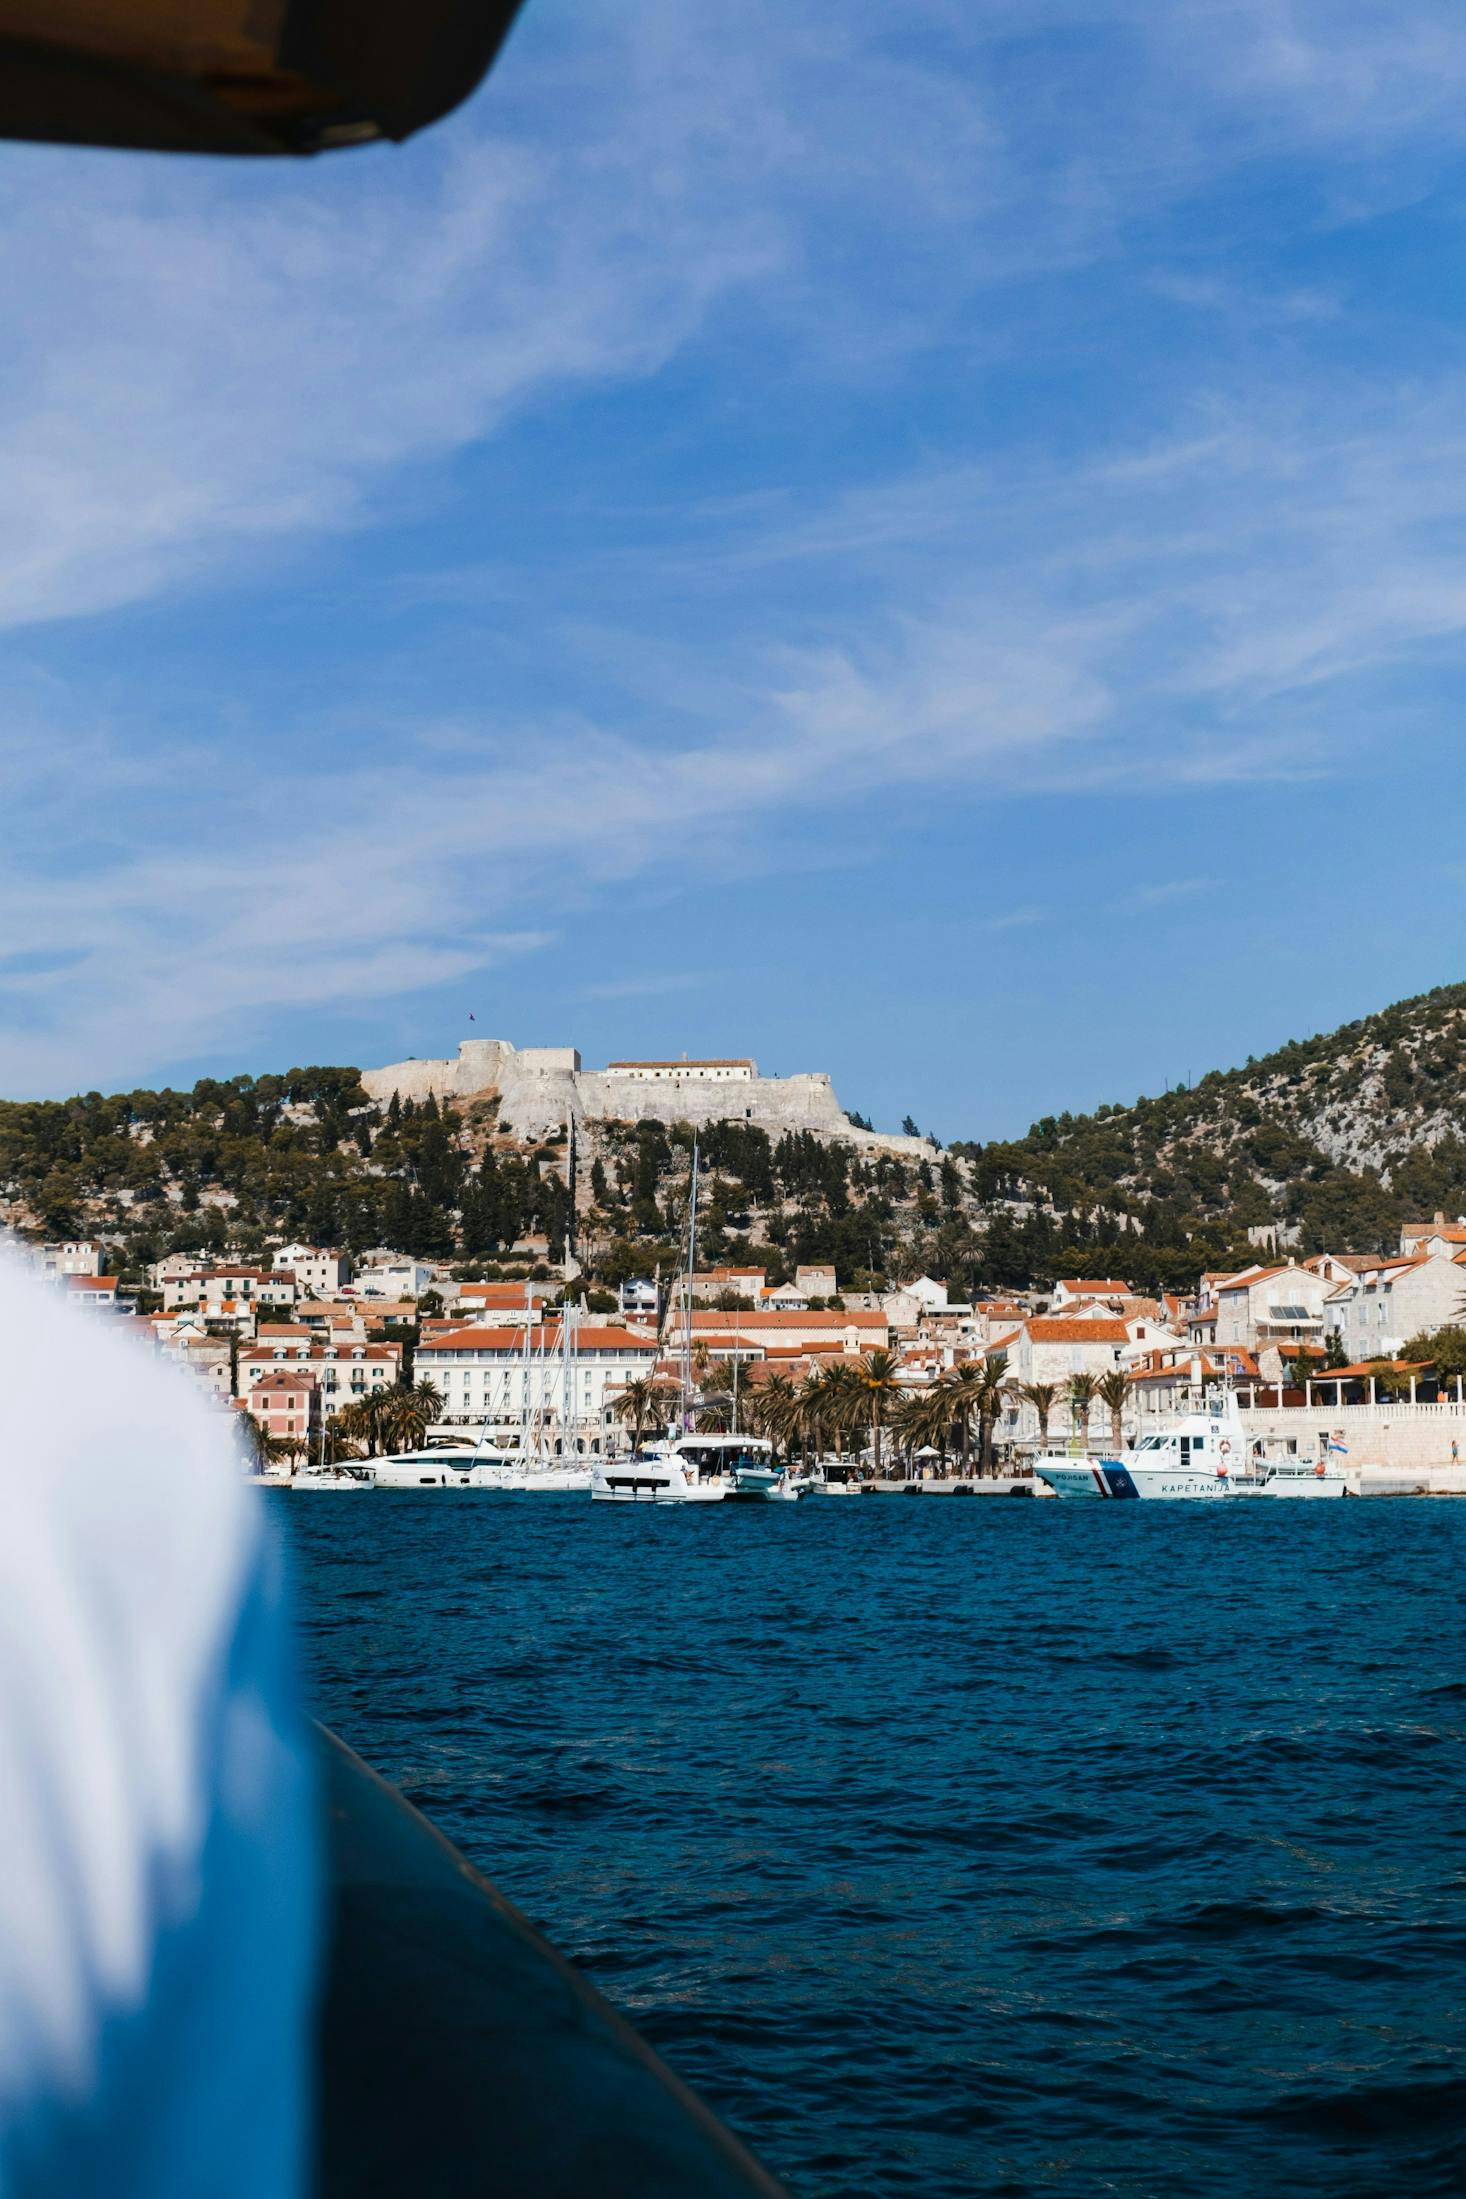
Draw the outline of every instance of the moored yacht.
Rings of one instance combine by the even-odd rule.
[[[377,1487],[393,1488],[446,1487],[467,1488],[493,1488],[505,1486],[502,1477],[506,1471],[523,1474],[524,1469],[511,1452],[465,1443],[420,1447],[369,1461]]]
[[[1294,1456],[1283,1458],[1260,1458],[1243,1473],[1228,1476],[1230,1494],[1235,1497],[1256,1497],[1298,1499],[1341,1498],[1351,1494],[1344,1475],[1323,1460],[1315,1462]]]
[[[772,1444],[765,1439],[746,1436],[731,1436],[704,1441],[718,1441],[728,1446],[725,1469],[731,1480],[729,1495],[735,1500],[747,1502],[797,1502],[800,1492],[786,1467],[775,1459]]]
[[[726,1439],[690,1436],[679,1439],[647,1443],[623,1460],[597,1460],[592,1468],[591,1491],[593,1501],[680,1503],[724,1502],[732,1487],[715,1447]]]
[[[278,1476],[281,1484],[297,1491],[347,1492],[372,1488],[374,1477],[370,1464],[365,1463],[352,1468],[330,1465],[302,1468],[287,1479]]]

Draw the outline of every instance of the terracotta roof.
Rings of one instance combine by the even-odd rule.
[[[1059,1280],[1055,1287],[1096,1296],[1111,1295],[1130,1295],[1133,1287],[1129,1282],[1112,1279],[1098,1280],[1079,1278]]]
[[[752,1310],[736,1317],[736,1325],[742,1333],[782,1327],[823,1328],[835,1330],[857,1327],[886,1329],[889,1325],[886,1314],[878,1311],[791,1312],[771,1310]],[[692,1315],[693,1328],[731,1333],[735,1317],[729,1313],[716,1310],[694,1309]],[[680,1315],[673,1326],[681,1327]]]
[[[355,1343],[338,1345],[315,1342],[293,1351],[289,1360],[276,1361],[273,1346],[247,1346],[240,1349],[239,1364],[259,1365],[304,1366],[319,1364],[341,1367],[373,1361],[395,1363],[399,1355],[396,1347],[390,1344]]]
[[[314,1376],[307,1372],[282,1368],[264,1375],[260,1382],[252,1387],[252,1395],[265,1390],[310,1390],[316,1387]]]
[[[1125,1343],[1129,1340],[1127,1323],[1122,1319],[1067,1319],[1059,1316],[1035,1318],[1025,1324],[1030,1341],[1036,1343]]]
[[[114,1276],[94,1276],[68,1275],[62,1278],[68,1289],[88,1291],[116,1291],[118,1286],[118,1278]]]
[[[1446,1224],[1407,1224],[1402,1227],[1402,1235],[1408,1237],[1438,1237],[1447,1242],[1466,1245],[1466,1227]]]
[[[520,1353],[524,1350],[525,1332],[522,1324],[515,1327],[468,1326],[456,1328],[419,1346],[417,1357],[419,1362],[442,1351],[473,1350]],[[582,1327],[577,1334],[579,1350],[647,1353],[655,1349],[652,1339],[635,1335],[624,1327]],[[559,1349],[560,1325],[538,1324],[530,1330],[529,1347],[532,1353],[540,1350],[553,1351]]]
[[[1432,1362],[1408,1362],[1379,1358],[1342,1367],[1322,1369],[1313,1379],[1317,1381],[1332,1381],[1336,1379],[1361,1379],[1387,1368],[1396,1373],[1420,1373],[1432,1366]]]
[[[1270,1280],[1279,1275],[1289,1272],[1292,1264],[1286,1262],[1265,1268],[1241,1271],[1218,1285],[1219,1294],[1236,1289],[1250,1288],[1257,1284]]]

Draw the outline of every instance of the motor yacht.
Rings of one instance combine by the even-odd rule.
[[[496,1488],[504,1486],[505,1472],[523,1476],[525,1468],[511,1452],[466,1443],[423,1447],[389,1455],[368,1462],[374,1472],[377,1486],[388,1488]]]

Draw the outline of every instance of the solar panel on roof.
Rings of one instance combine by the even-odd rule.
[[[1295,1322],[1312,1318],[1307,1307],[1299,1305],[1270,1306],[1269,1313],[1271,1320]]]

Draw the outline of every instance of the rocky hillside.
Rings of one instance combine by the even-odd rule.
[[[978,1195],[1038,1198],[1060,1212],[1102,1205],[1123,1224],[1156,1227],[1163,1218],[1189,1231],[1281,1227],[1305,1248],[1373,1249],[1394,1239],[1400,1219],[1466,1205],[1466,985],[1435,990],[1235,1069],[1210,1073],[1195,1086],[1081,1117],[1046,1118],[1013,1145],[969,1148]]]
[[[1312,1250],[1387,1247],[1405,1217],[1466,1207],[1466,986],[1445,988],[1156,1099],[1039,1121],[1023,1140],[886,1154],[807,1129],[776,1136],[739,1120],[702,1128],[704,1260],[759,1260],[777,1280],[802,1261],[833,1261],[848,1289],[867,1289],[925,1268],[962,1293],[1051,1281],[1056,1274],[1124,1274],[1146,1288],[1183,1288],[1202,1269],[1248,1258],[1263,1232]],[[503,1131],[493,1097],[452,1106],[370,1098],[354,1068],[317,1067],[269,1077],[203,1080],[192,1089],[0,1104],[0,1219],[31,1235],[103,1235],[124,1274],[171,1249],[253,1256],[296,1234],[361,1250],[379,1245],[501,1274],[561,1258],[569,1230],[591,1287],[674,1260],[688,1195],[691,1131],[652,1121],[601,1124],[581,1142],[573,1191],[564,1134],[530,1142]]]

